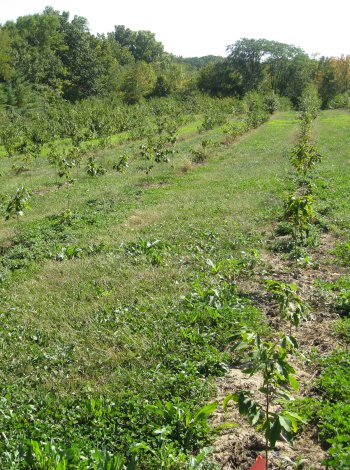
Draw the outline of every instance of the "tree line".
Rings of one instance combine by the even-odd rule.
[[[297,105],[302,92],[310,83],[314,83],[322,100],[323,108],[336,103],[347,104],[350,90],[350,56],[335,58],[322,57],[317,59],[309,56],[299,47],[268,40],[244,38],[227,47],[227,58],[212,56],[188,58],[177,57],[164,51],[164,47],[151,31],[133,31],[122,25],[117,25],[111,33],[94,35],[89,31],[87,20],[79,15],[71,19],[69,13],[56,11],[49,6],[41,13],[19,17],[16,21],[9,21],[0,26],[0,105],[7,107],[24,108],[33,103],[63,99],[74,102],[91,97],[117,96],[127,103],[132,104],[149,97],[192,93],[196,91],[207,93],[213,96],[242,96],[252,90],[277,94],[288,97],[293,105]]]
[[[343,56],[339,58],[329,57],[322,57],[318,59],[308,56],[301,48],[291,45],[264,39],[252,39],[244,38],[231,45],[227,46],[228,57],[209,62],[200,70],[197,82],[199,89],[217,96],[237,95],[241,96],[250,91],[273,92],[289,98],[293,105],[297,105],[304,90],[312,84],[316,86],[324,108],[330,106],[335,99],[342,97],[346,104],[349,99],[350,85],[350,56]]]

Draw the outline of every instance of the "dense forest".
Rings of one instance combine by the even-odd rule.
[[[267,40],[242,39],[227,47],[227,58],[211,56],[196,58],[181,58],[169,54],[151,31],[133,31],[121,25],[115,26],[115,30],[105,35],[94,35],[89,32],[87,20],[79,15],[71,19],[69,13],[57,11],[48,6],[43,13],[20,17],[15,22],[9,21],[0,27],[0,104],[5,107],[23,108],[63,99],[72,102],[92,97],[115,96],[128,103],[135,103],[144,98],[192,93],[196,91],[205,92],[213,96],[241,96],[252,90],[275,93],[290,98],[295,106],[303,89],[310,83],[315,84],[322,99],[323,107],[331,106],[348,92],[350,83],[350,57],[332,58],[322,57],[318,59],[311,58],[298,47]]]

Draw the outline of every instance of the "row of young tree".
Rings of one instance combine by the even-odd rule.
[[[260,375],[262,381],[257,394],[254,390],[241,390],[226,397],[223,403],[224,409],[231,400],[237,404],[239,413],[247,418],[252,426],[263,433],[265,441],[265,459],[260,456],[253,468],[269,469],[269,451],[274,449],[278,440],[293,442],[293,437],[303,423],[303,418],[292,410],[293,394],[298,392],[299,385],[293,365],[293,357],[305,358],[297,338],[301,334],[296,332],[303,321],[310,320],[311,307],[299,295],[300,288],[294,283],[290,284],[274,279],[265,279],[265,288],[276,305],[279,312],[279,322],[273,335],[267,335],[268,337],[239,326],[233,337],[233,349],[237,363],[248,376]],[[276,236],[284,234],[289,259],[294,261],[300,269],[307,266],[308,258],[306,248],[314,245],[315,240],[317,215],[314,206],[313,191],[316,187],[312,173],[315,167],[323,159],[312,138],[312,125],[320,110],[320,99],[312,86],[305,90],[300,98],[300,128],[298,141],[290,153],[290,161],[295,171],[296,188],[285,200],[283,213],[280,218],[280,224],[276,232]]]
[[[51,102],[62,98],[72,102],[91,97],[117,96],[128,103],[136,103],[146,97],[171,95],[175,93],[188,93],[197,90],[216,96],[241,96],[252,90],[273,92],[289,97],[295,106],[305,87],[312,82],[316,84],[324,107],[337,103],[346,104],[350,87],[350,56],[338,58],[311,58],[299,47],[263,39],[258,40],[244,38],[227,47],[228,58],[211,56],[185,59],[166,53],[161,42],[157,41],[154,34],[148,31],[133,31],[121,25],[116,26],[113,32],[95,36],[89,32],[87,19],[76,15],[72,20],[68,12],[61,13],[48,6],[42,13],[20,17],[15,21],[9,21],[0,27],[0,104],[9,107],[25,107],[44,100]]]

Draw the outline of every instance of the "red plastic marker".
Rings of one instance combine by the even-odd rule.
[[[254,464],[251,468],[250,470],[266,470],[266,462],[265,458],[261,455],[259,455],[256,460]]]

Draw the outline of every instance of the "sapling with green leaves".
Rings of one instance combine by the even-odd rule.
[[[128,155],[125,154],[120,157],[119,161],[118,161],[113,164],[113,169],[117,172],[124,174],[129,166],[128,161],[129,163],[129,159]]]
[[[316,85],[313,83],[309,83],[304,89],[299,99],[299,103],[300,115],[301,119],[305,119],[305,116],[309,116],[313,121],[317,117],[320,112],[321,102]]]
[[[200,164],[198,163],[203,163],[207,160],[209,156],[207,150],[215,143],[210,139],[204,139],[203,141],[202,139],[200,146],[196,148],[192,149],[190,149],[190,151],[192,155],[192,161],[195,163]]]
[[[101,165],[98,164],[94,156],[89,156],[88,161],[86,169],[88,175],[92,177],[96,177],[103,176],[106,172],[105,168]],[[99,189],[103,203],[105,203],[104,190],[102,184],[103,183],[99,183]]]
[[[312,114],[306,111],[300,115],[300,140],[308,140],[311,133],[312,124],[313,118]]]
[[[223,131],[226,135],[226,143],[228,144],[234,142],[237,138],[238,137],[246,132],[247,128],[246,122],[243,120],[239,120],[237,121],[231,122],[225,126],[224,125]]]
[[[31,196],[30,192],[23,186],[21,186],[12,197],[8,202],[5,211],[6,213],[5,220],[9,220],[11,218],[16,218],[17,222],[17,227],[18,235],[21,236],[21,226],[20,219],[24,214],[25,210],[31,210],[31,207],[29,203]]]
[[[220,278],[224,279],[230,282],[236,283],[238,277],[243,276],[247,277],[253,273],[256,266],[262,262],[262,258],[256,249],[249,249],[251,250],[241,252],[239,257],[233,257],[231,256],[225,259],[221,260],[215,264],[211,259],[207,259],[207,263],[211,268],[213,274],[218,274]]]
[[[271,280],[266,280],[266,290],[271,293],[273,298],[277,301],[279,308],[281,320],[286,320],[290,322],[290,334],[292,326],[298,327],[301,321],[309,319],[310,308],[308,304],[303,301],[297,293],[298,288],[296,284],[288,284],[281,281]]]
[[[169,163],[171,159],[173,166],[173,157],[176,152],[174,145],[175,142],[170,141],[165,137],[161,135],[157,138],[149,138],[147,144],[142,144],[140,147],[140,151],[141,157],[150,160],[154,161],[157,163]]]
[[[25,160],[30,162],[39,157],[40,157],[43,146],[46,141],[34,130],[36,129],[31,129],[31,133],[27,136],[22,144],[20,149],[24,155]]]
[[[292,149],[291,154],[290,160],[296,171],[304,175],[319,162],[322,160],[322,156],[315,145],[304,139],[302,139],[297,146]]]
[[[76,178],[78,181],[79,177],[79,170],[81,166],[83,159],[85,151],[82,147],[78,146],[79,147],[72,147],[69,152],[71,160],[74,162],[76,170]]]
[[[203,121],[200,127],[198,128],[199,132],[203,132],[212,129],[217,126],[223,125],[226,123],[227,117],[222,111],[218,109],[214,109],[213,107],[210,107],[206,109],[206,113],[203,117]]]
[[[76,178],[79,179],[79,170],[83,156],[83,151],[81,147],[71,147],[63,151],[59,151],[59,150],[54,144],[50,143],[49,146],[48,162],[52,165],[58,168],[58,177],[67,179],[71,178],[71,171],[74,167],[76,170]]]
[[[314,200],[311,194],[297,195],[294,194],[289,196],[285,202],[284,215],[285,220],[291,224],[292,228],[292,234],[295,251],[299,242],[304,245],[307,238],[315,215],[314,206],[313,207]]]
[[[157,120],[157,132],[159,136],[163,136],[164,140],[165,140],[170,144],[175,144],[178,138],[177,131],[179,130],[175,121],[163,116]]]
[[[18,223],[21,216],[23,216],[25,210],[31,210],[31,207],[29,203],[31,196],[30,192],[22,185],[16,192],[10,200],[7,205],[6,210],[5,208],[6,214],[5,219],[8,220],[13,217],[15,217]]]
[[[48,157],[47,157],[49,164],[57,168],[57,175],[60,179],[62,177],[61,173],[63,169],[63,163],[62,161],[64,157],[61,157],[61,155],[59,151],[57,146],[56,146],[52,143],[51,142],[48,146]],[[56,180],[56,183],[59,188],[60,183],[59,180]]]
[[[157,135],[154,137],[149,137],[146,144],[141,144],[140,149],[141,157],[147,160],[153,161],[156,163],[167,163],[171,161],[171,166],[174,167],[174,156],[177,151],[175,147],[178,138],[176,125],[167,119],[162,118],[157,121]]]
[[[268,466],[269,449],[275,447],[277,441],[283,438],[290,442],[298,428],[301,418],[296,414],[283,409],[282,405],[283,401],[293,399],[290,390],[298,391],[298,383],[294,375],[295,371],[289,361],[289,356],[299,347],[294,337],[284,335],[275,341],[263,340],[259,334],[241,328],[233,337],[233,350],[240,362],[246,366],[242,371],[250,376],[260,374],[262,378],[262,385],[256,390],[245,390],[228,395],[223,402],[224,410],[232,399],[238,406],[239,414],[248,417],[250,424],[263,433],[265,440],[265,448],[266,470]],[[262,404],[254,398],[257,391],[264,395]]]
[[[56,162],[58,169],[58,176],[65,179],[64,183],[59,184],[66,187],[67,199],[67,211],[70,211],[70,192],[69,187],[74,183],[74,179],[72,176],[72,169],[76,166],[76,162],[73,155],[68,154],[63,157],[58,157]]]
[[[149,163],[144,166],[140,166],[139,169],[144,172],[145,176],[146,174],[147,184],[150,185],[151,183],[151,178],[150,176],[155,167],[156,166],[152,163]]]
[[[106,172],[102,165],[99,165],[96,160],[94,156],[90,156],[88,159],[88,161],[86,169],[88,175],[94,177],[98,176],[102,176]]]
[[[14,113],[6,113],[6,115],[2,115],[0,126],[0,142],[4,147],[6,151],[8,157],[12,157],[18,151],[22,144],[23,140],[23,118],[22,118]]]

